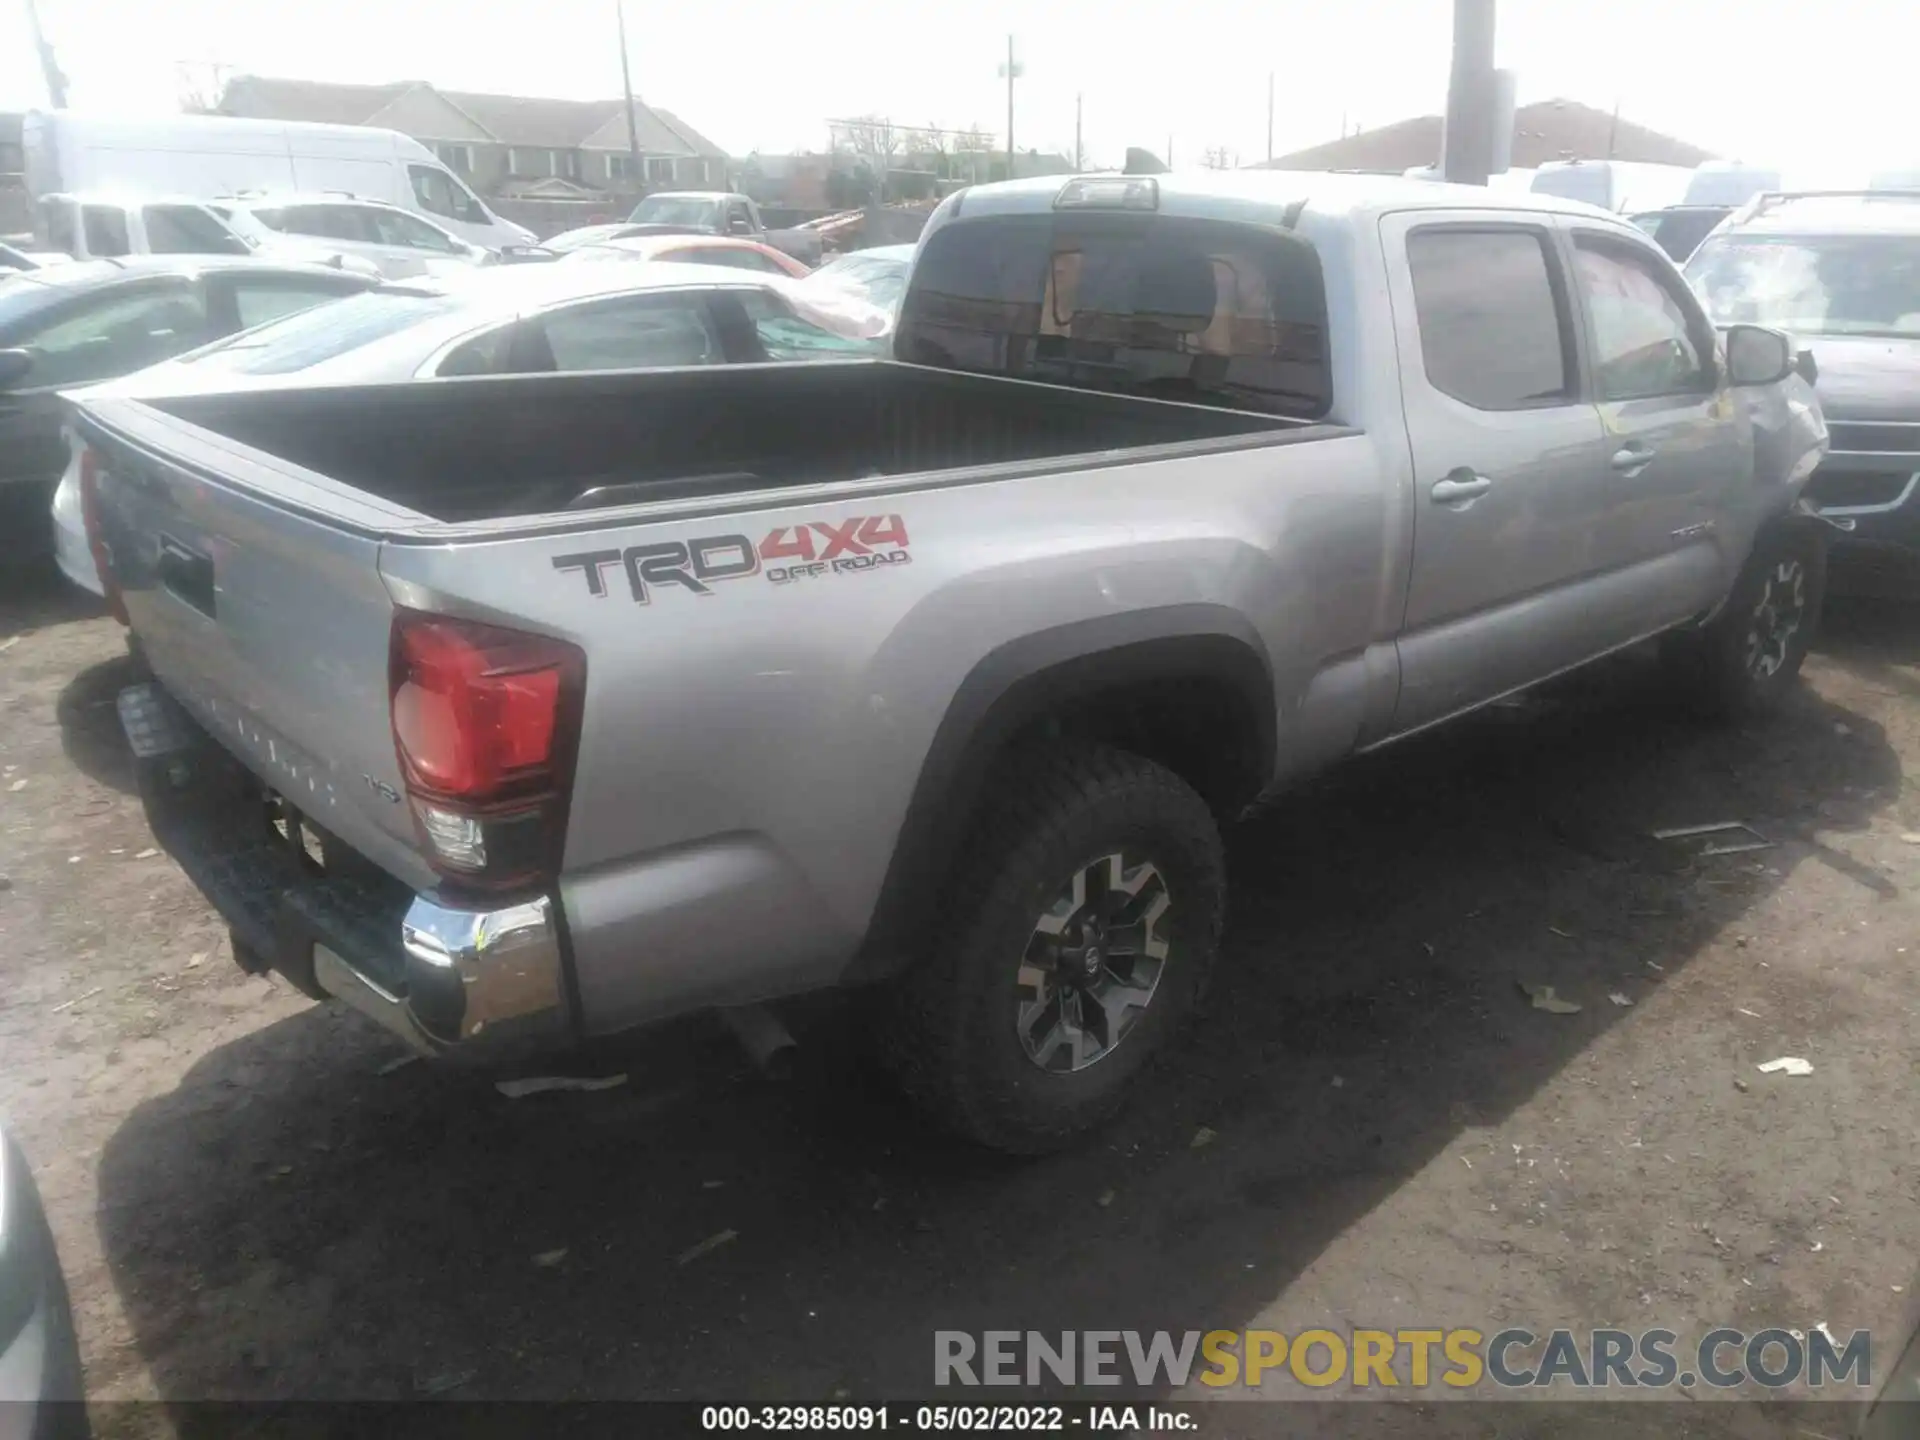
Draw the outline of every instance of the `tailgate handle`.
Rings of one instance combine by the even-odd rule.
[[[212,559],[165,534],[159,538],[158,576],[167,591],[210,619],[215,617],[215,589]]]

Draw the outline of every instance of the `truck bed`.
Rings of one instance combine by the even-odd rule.
[[[152,410],[440,522],[462,522],[779,489],[795,486],[1303,430],[1299,422],[1261,415],[963,374],[890,362],[854,362],[466,379],[373,386],[251,390],[144,401]]]

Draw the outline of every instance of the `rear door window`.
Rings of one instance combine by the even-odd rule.
[[[557,371],[588,371],[704,365],[726,363],[723,345],[702,294],[692,293],[629,297],[581,304],[543,316],[540,324]]]
[[[248,254],[248,247],[211,213],[197,206],[173,204],[153,204],[145,207],[143,212],[150,254]]]
[[[127,219],[125,211],[118,206],[98,205],[85,205],[81,211],[88,255],[98,258],[111,258],[124,257],[130,253]]]
[[[1309,419],[1324,417],[1332,401],[1324,284],[1317,253],[1301,238],[1258,227],[1156,215],[1076,213],[955,221],[926,240],[903,305],[896,354],[915,363]]]
[[[1569,305],[1549,256],[1547,232],[1522,227],[1482,228],[1444,226],[1414,230],[1407,242],[1425,375],[1435,390],[1480,410],[1502,410],[1570,403],[1577,383]]]

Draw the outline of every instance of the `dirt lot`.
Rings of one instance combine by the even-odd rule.
[[[1790,716],[1747,732],[1708,731],[1674,714],[1635,663],[1351,767],[1230,835],[1236,908],[1212,1013],[1119,1125],[1075,1153],[1036,1163],[1003,1162],[927,1133],[858,1057],[856,1014],[828,1012],[784,1087],[755,1076],[712,1026],[683,1025],[600,1059],[631,1078],[608,1092],[507,1101],[484,1081],[413,1063],[371,1026],[233,968],[220,924],[146,834],[111,703],[128,672],[118,629],[46,581],[0,600],[0,1105],[39,1172],[75,1297],[91,1392],[99,1400],[234,1397],[925,1397],[935,1329],[1528,1324],[1874,1328],[1890,1360],[1920,1262],[1920,1062],[1916,1050],[1920,796],[1903,783],[1920,754],[1920,609],[1840,611]],[[1651,828],[1744,819],[1779,844],[1759,853],[1693,860],[1647,838]],[[165,1430],[165,1408],[102,1409],[107,1431]],[[1518,983],[1549,984],[1583,1008],[1565,1016],[1531,1008]],[[1812,1060],[1809,1077],[1761,1076],[1755,1063],[1788,1054]]]

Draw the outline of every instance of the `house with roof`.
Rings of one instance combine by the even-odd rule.
[[[635,100],[633,105],[641,171],[634,174],[625,101],[577,101],[444,90],[420,80],[366,86],[239,75],[228,83],[214,113],[256,118],[370,126],[397,131],[423,143],[481,194],[490,198],[584,199],[611,192],[728,187],[728,160],[722,149],[672,113]]]
[[[1553,99],[1516,108],[1510,163],[1514,168],[1535,168],[1548,161],[1611,159],[1692,167],[1715,157],[1712,152],[1629,121],[1615,114],[1566,99]],[[1363,131],[1267,161],[1255,167],[1292,170],[1346,170],[1400,174],[1411,168],[1437,164],[1441,157],[1443,119],[1438,115],[1426,115]]]

